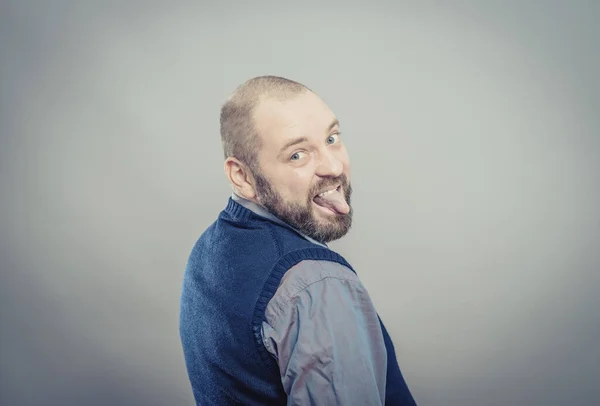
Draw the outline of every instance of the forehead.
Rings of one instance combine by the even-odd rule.
[[[264,147],[277,147],[284,144],[294,137],[321,137],[336,117],[323,100],[312,92],[308,91],[287,100],[267,99],[260,102],[254,113],[254,120],[257,132],[263,141]]]

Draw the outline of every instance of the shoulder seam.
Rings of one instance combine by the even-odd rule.
[[[296,298],[302,293],[306,291],[311,286],[324,281],[327,280],[333,279],[345,282],[348,282],[355,285],[359,285],[357,286],[364,289],[364,286],[359,280],[347,279],[336,276],[328,275],[320,279],[312,282],[296,292],[284,301],[282,304],[284,306],[288,305],[292,300]],[[274,321],[275,324],[278,321],[282,314],[278,314]]]
[[[273,224],[267,223],[267,227],[274,243],[277,251],[277,255],[280,256],[282,255],[282,249],[280,241],[277,239]]]
[[[347,280],[356,282],[360,282],[357,275],[349,268],[345,265],[338,262],[326,259],[317,260],[311,259],[303,259],[288,270],[288,272],[295,267],[301,264],[306,261],[313,261],[318,264],[321,269],[326,272],[323,262],[326,261],[326,262],[336,264],[340,266],[340,271],[344,273],[350,272],[347,279],[341,276],[331,275],[323,275],[320,279],[307,282],[296,292],[293,293],[287,301],[300,293],[308,287],[313,284],[321,281],[325,279],[330,278],[342,280]]]

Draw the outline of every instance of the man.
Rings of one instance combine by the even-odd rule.
[[[200,405],[415,405],[398,366],[392,341],[374,308],[368,293],[349,263],[341,256],[329,249],[326,244],[343,236],[349,231],[352,221],[350,171],[349,158],[341,137],[339,122],[323,100],[305,86],[285,78],[265,76],[249,80],[238,88],[221,109],[221,134],[225,155],[225,171],[234,192],[216,221],[204,232],[195,245],[188,260],[182,289],[180,331],[187,369],[196,401]]]

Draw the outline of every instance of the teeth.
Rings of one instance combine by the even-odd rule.
[[[337,190],[337,186],[336,188],[330,190],[319,194],[320,197],[322,197],[330,194],[336,191]]]

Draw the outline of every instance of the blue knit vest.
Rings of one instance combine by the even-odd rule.
[[[292,229],[259,216],[230,198],[226,207],[215,222],[203,233],[194,246],[187,263],[182,287],[180,315],[180,334],[187,370],[197,405],[286,405],[287,397],[282,386],[277,362],[262,344],[261,329],[267,304],[274,294],[285,272],[302,260],[320,260],[337,262],[355,271],[344,258],[331,250],[310,242]],[[393,344],[380,318],[388,360],[386,387],[386,405],[415,405],[397,363]]]

